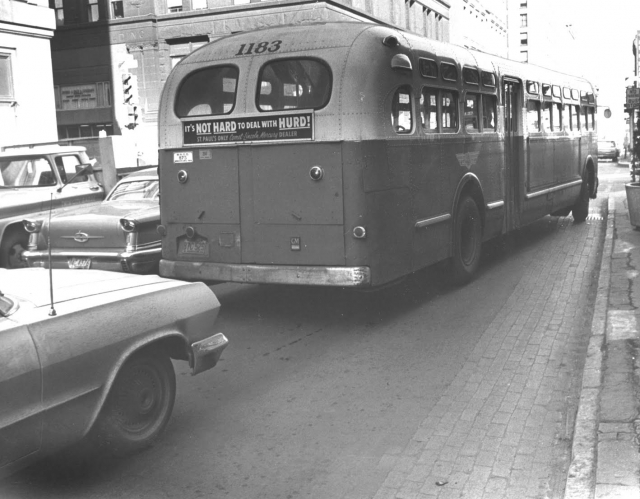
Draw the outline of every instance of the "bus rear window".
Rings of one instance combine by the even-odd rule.
[[[271,111],[295,109],[320,109],[328,103],[331,93],[332,79],[330,70],[325,64],[317,60],[301,58],[275,61],[266,64],[261,70],[258,85],[257,107],[261,111]]]
[[[185,117],[209,115],[219,115],[232,113],[235,103],[238,75],[238,68],[231,66],[217,66],[194,72],[185,78],[178,92],[175,107],[175,112],[178,117]]]

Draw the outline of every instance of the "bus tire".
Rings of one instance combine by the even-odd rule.
[[[572,214],[575,223],[583,223],[586,219],[588,215],[589,207],[589,198],[588,185],[586,181],[583,181],[579,197],[576,203],[572,208]]]
[[[469,196],[465,196],[459,203],[454,223],[453,246],[453,252],[451,260],[451,271],[454,282],[460,284],[468,282],[473,278],[479,266],[481,253],[482,239],[482,223],[479,209],[474,199]]]

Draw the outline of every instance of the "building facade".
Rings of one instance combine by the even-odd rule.
[[[55,26],[54,14],[48,5],[47,0],[0,0],[0,146],[51,141],[57,140],[55,109],[50,42],[54,34]]]
[[[555,0],[507,0],[509,40],[508,58],[514,60],[530,63],[578,76],[582,75],[581,61],[575,57],[578,52],[577,44],[570,25],[563,9],[563,5]]]
[[[172,68],[187,54],[206,43],[231,33],[253,30],[272,25],[344,20],[369,21],[398,26],[434,39],[449,41],[450,0],[289,0],[267,1],[243,0],[51,0],[57,24],[57,31],[52,43],[52,50],[58,131],[59,138],[91,137],[101,134],[122,136],[125,148],[131,150],[137,164],[157,164],[157,117],[159,100],[164,82]]]
[[[455,44],[504,57],[508,57],[508,41],[507,8],[506,0],[457,0],[451,7],[451,14],[450,41]]]

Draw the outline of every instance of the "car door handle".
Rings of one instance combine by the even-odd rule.
[[[98,186],[94,186],[90,187],[90,190],[95,191],[101,190],[100,189],[100,187]]]

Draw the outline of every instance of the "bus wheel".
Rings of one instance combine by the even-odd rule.
[[[482,224],[479,210],[476,203],[473,198],[466,196],[461,201],[458,208],[454,224],[453,253],[451,261],[451,268],[453,280],[457,283],[464,283],[470,281],[479,267],[482,241]]]
[[[575,223],[581,223],[585,221],[588,215],[589,205],[589,198],[588,185],[586,181],[583,181],[579,197],[576,203],[572,208],[572,213]]]

